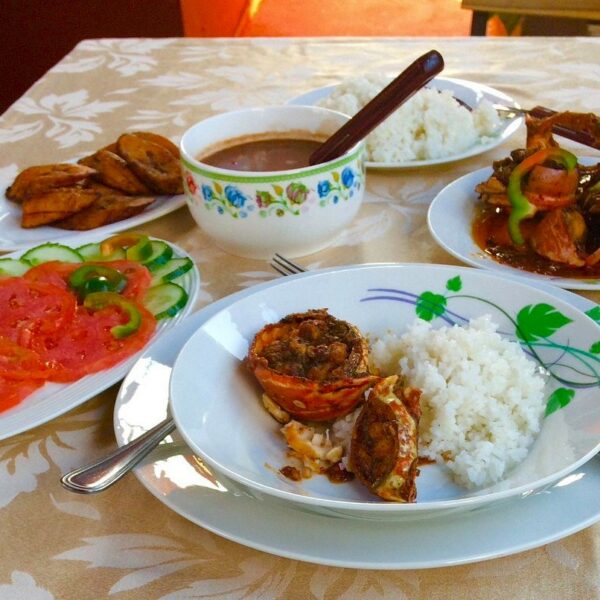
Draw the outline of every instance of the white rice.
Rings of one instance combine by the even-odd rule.
[[[501,338],[489,316],[474,319],[467,327],[446,327],[434,329],[425,321],[417,319],[401,337],[391,333],[372,343],[372,358],[383,374],[402,373],[407,377],[409,384],[422,390],[421,405],[423,412],[419,433],[419,454],[449,467],[457,483],[470,488],[489,485],[500,480],[525,458],[540,428],[544,407],[544,378],[518,344]]]
[[[471,111],[460,105],[449,90],[422,89],[402,105],[368,136],[366,142],[366,159],[375,162],[403,162],[448,157],[465,151],[477,143],[484,143],[499,132],[501,122],[498,114],[489,101],[485,99]],[[319,102],[320,106],[336,110],[352,116],[390,82],[385,76],[366,76],[345,80],[327,97]]]

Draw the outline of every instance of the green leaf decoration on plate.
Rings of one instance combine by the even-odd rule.
[[[598,323],[600,323],[600,306],[597,306],[585,312],[585,314],[591,318],[593,320]]]
[[[427,291],[424,292],[418,297],[416,305],[416,314],[422,319],[426,321],[430,321],[435,317],[442,315],[445,311],[447,302],[445,297],[441,295]]]
[[[599,341],[595,343],[590,347],[589,352],[593,354],[600,354],[600,341]]]
[[[460,277],[461,276],[456,276],[456,277],[449,279],[446,284],[446,289],[450,291],[457,292],[461,290],[462,288],[462,281]]]
[[[546,406],[545,417],[556,411],[568,405],[575,395],[575,390],[566,388],[558,388],[549,396]]]
[[[518,337],[527,342],[532,342],[539,338],[548,338],[559,329],[573,321],[549,304],[541,303],[534,305],[529,305],[520,310],[517,316],[517,333]]]

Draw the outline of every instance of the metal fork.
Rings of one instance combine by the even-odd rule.
[[[120,447],[110,454],[97,461],[74,470],[64,475],[61,479],[62,485],[68,490],[84,494],[96,493],[106,489],[118,481],[134,467],[170,433],[175,429],[175,424],[172,418],[168,418],[139,437]],[[275,254],[270,265],[283,276],[301,273],[307,270],[279,254]]]
[[[276,253],[271,260],[270,266],[279,273],[284,276],[292,275],[301,273],[306,272],[306,269],[277,253]]]

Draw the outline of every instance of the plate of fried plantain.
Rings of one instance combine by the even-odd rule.
[[[68,241],[83,232],[92,230],[102,235],[134,227],[173,211],[185,204],[178,147],[167,138],[153,132],[129,132],[120,135],[116,141],[77,161],[53,164],[35,165],[25,168],[11,181],[0,181],[4,193],[0,198],[0,251],[16,250],[43,240]]]

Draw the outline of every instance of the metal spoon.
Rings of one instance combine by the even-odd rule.
[[[122,446],[110,454],[95,462],[66,473],[60,480],[63,486],[70,491],[85,494],[97,493],[106,489],[118,481],[156,447],[160,441],[175,429],[175,423],[172,418],[168,418],[127,444]]]

